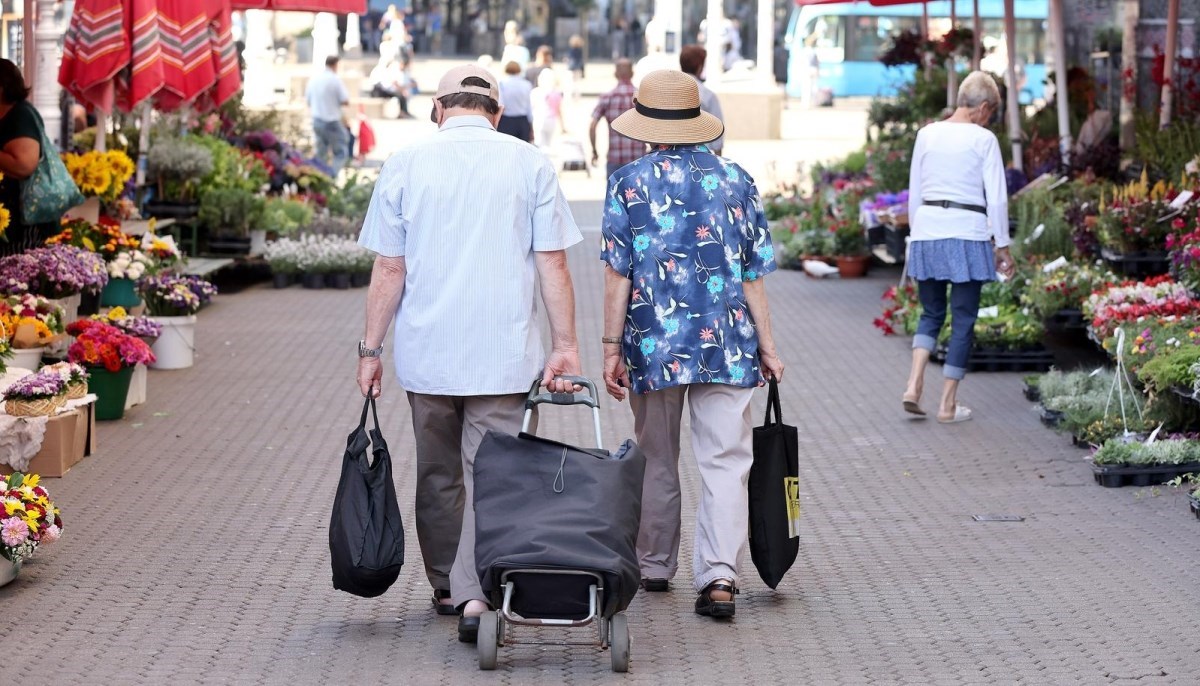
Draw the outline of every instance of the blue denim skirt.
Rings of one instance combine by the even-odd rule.
[[[959,283],[970,281],[994,281],[996,277],[994,256],[991,241],[974,241],[959,239],[940,239],[925,241],[914,241],[910,242],[907,266],[908,275],[915,280],[938,280]]]

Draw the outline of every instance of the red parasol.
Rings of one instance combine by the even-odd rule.
[[[314,12],[328,12],[338,14],[365,14],[367,10],[367,0],[232,0],[231,5],[232,10],[249,10],[253,9],[268,10]]]
[[[114,103],[113,81],[121,70],[129,65],[131,52],[127,20],[128,14],[121,0],[77,0],[70,24],[65,36],[58,82],[79,101],[91,104],[105,111],[111,111]]]
[[[191,102],[203,106],[219,105],[240,89],[240,76],[232,35],[228,0],[214,0],[202,4],[185,0],[78,0],[66,35],[59,82],[81,101],[108,113],[116,106],[127,112],[143,102],[151,101],[158,109],[173,110]],[[101,63],[97,55],[108,58]]]

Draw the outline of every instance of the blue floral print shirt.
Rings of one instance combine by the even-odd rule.
[[[712,154],[706,146],[662,146],[618,170],[609,180],[602,226],[602,259],[633,282],[622,345],[634,392],[643,393],[691,383],[723,383],[746,388],[760,384],[757,333],[744,297],[743,282],[755,280],[776,269],[771,238],[757,189],[751,177],[735,163]]]

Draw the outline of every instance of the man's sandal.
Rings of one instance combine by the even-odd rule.
[[[737,592],[733,586],[723,580],[718,580],[708,585],[701,593],[695,604],[695,613],[702,616],[707,616],[715,618],[724,618],[733,617],[735,613],[735,603],[732,598]],[[713,591],[723,592],[730,594],[730,600],[714,600],[711,595]]]

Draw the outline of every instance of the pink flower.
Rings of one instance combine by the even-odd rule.
[[[42,536],[41,543],[46,544],[52,543],[58,540],[61,536],[62,530],[58,525],[51,525],[43,532]]]
[[[14,517],[3,521],[2,525],[0,525],[0,538],[6,545],[14,547],[25,543],[29,536],[30,531],[28,525],[22,520]]]

